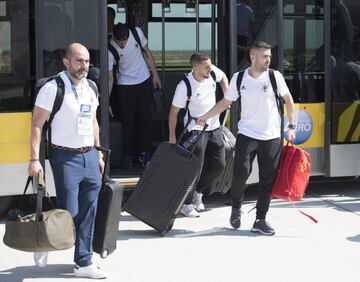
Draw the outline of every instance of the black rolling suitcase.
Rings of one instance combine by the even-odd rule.
[[[122,209],[123,187],[118,183],[109,178],[106,174],[107,168],[109,161],[110,150],[101,148],[99,149],[105,153],[105,172],[103,178],[103,182],[101,190],[99,194],[94,230],[93,249],[97,254],[98,252],[103,259],[108,255],[112,253],[116,248],[117,236],[120,218],[120,214]]]
[[[135,189],[127,201],[125,207],[126,211],[157,230],[163,235],[172,228],[173,223],[194,183],[201,167],[200,160],[193,153],[199,138],[192,140],[193,144],[190,150],[183,148],[180,144],[189,123],[189,121],[176,144],[172,144],[167,142],[160,144],[153,155],[149,166],[141,177]]]
[[[221,128],[223,134],[223,138],[225,149],[225,167],[221,174],[219,175],[205,191],[204,193],[208,195],[212,194],[216,192],[223,194],[227,193],[231,187],[233,175],[233,169],[235,150],[236,137],[232,133],[225,125],[229,113],[228,109]]]

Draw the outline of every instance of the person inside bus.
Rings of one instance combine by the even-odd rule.
[[[115,10],[111,7],[107,7],[107,25],[108,39],[109,41],[112,37],[114,25],[114,21],[115,21],[116,14]]]
[[[94,146],[100,146],[99,135],[99,127],[96,118],[96,110],[99,105],[97,95],[92,89],[86,77],[88,73],[90,58],[87,48],[79,43],[72,43],[67,48],[63,62],[67,70],[59,74],[65,85],[64,100],[51,125],[50,150],[50,162],[54,178],[58,208],[65,209],[70,212],[74,220],[76,231],[74,262],[74,276],[79,277],[84,277],[96,279],[106,278],[107,274],[102,270],[93,264],[92,259],[93,251],[92,247],[93,229],[96,213],[98,197],[102,182],[101,178],[104,168],[104,163]],[[43,126],[52,111],[58,87],[54,79],[42,86],[37,96],[33,113],[30,145],[31,149],[28,170],[29,176],[37,176],[43,169],[39,161],[39,150]],[[34,253],[35,264],[41,267],[46,266],[48,253]]]
[[[112,38],[109,43],[115,48],[119,55],[120,60],[117,63],[112,53],[108,51],[109,91],[109,96],[112,90],[114,80],[113,69],[114,65],[118,65],[115,89],[118,111],[123,128],[123,148],[124,152],[121,166],[125,169],[133,169],[133,145],[135,140],[134,135],[136,135],[139,154],[138,159],[143,167],[148,167],[150,160],[150,155],[152,128],[151,106],[153,88],[161,88],[161,82],[156,67],[154,58],[147,45],[147,41],[141,29],[136,27],[133,31],[138,33],[134,35],[127,24],[119,23],[114,26]],[[140,44],[136,41],[137,36]],[[150,67],[151,73],[149,72]]]
[[[245,56],[248,51],[248,47],[249,41],[254,39],[255,35],[255,24],[254,26],[255,20],[254,13],[253,9],[249,7],[249,0],[241,0],[237,5],[237,44],[238,52],[237,50],[238,58],[238,65],[241,64]]]
[[[234,74],[230,82],[230,86],[223,99],[217,103],[215,107],[198,119],[197,123],[202,126],[212,117],[217,115],[229,107],[233,101],[237,101],[241,92],[241,118],[238,123],[238,133],[235,148],[235,155],[232,184],[231,188],[232,208],[230,219],[231,226],[236,229],[240,228],[241,222],[241,209],[246,183],[252,169],[252,162],[257,154],[259,169],[259,182],[256,218],[251,231],[264,235],[274,235],[275,231],[265,219],[270,205],[270,197],[282,146],[281,133],[281,119],[269,75],[269,68],[271,60],[271,46],[264,42],[258,41],[251,46],[250,51],[251,66],[246,69],[239,90],[236,82],[239,73]],[[278,71],[274,71],[275,78],[279,95],[284,98],[289,122],[288,138],[291,142],[295,138],[294,115],[294,102],[282,74]]]
[[[212,183],[215,178],[221,174],[225,166],[225,151],[222,132],[220,128],[219,115],[209,119],[205,134],[201,135],[198,145],[194,153],[201,160],[202,170],[193,189],[189,195],[180,211],[184,216],[193,217],[199,217],[199,211],[204,210],[204,205],[202,201],[202,192]],[[186,76],[191,86],[191,98],[188,107],[187,112],[184,117],[184,123],[187,123],[188,115],[194,118],[202,115],[211,109],[216,103],[216,82],[219,82],[224,93],[228,88],[228,79],[224,72],[212,64],[208,55],[201,53],[194,53],[189,60],[193,70]],[[177,86],[175,92],[169,114],[169,142],[176,143],[176,127],[179,111],[186,107],[188,96],[187,89],[184,79]],[[193,134],[199,134],[200,127],[196,125],[194,120],[189,125],[187,134],[189,137]],[[213,73],[216,81],[214,82]]]

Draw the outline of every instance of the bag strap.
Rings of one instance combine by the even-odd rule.
[[[238,106],[238,122],[241,118],[241,89],[240,89],[244,74],[245,70],[243,70],[239,72],[238,73],[236,81],[236,85],[239,97]]]
[[[113,56],[115,61],[115,64],[113,66],[114,82],[116,79],[116,71],[118,70],[120,62],[120,57],[118,52],[114,46],[110,43],[110,39],[108,42],[108,49]]]
[[[60,76],[55,77],[55,81],[57,85],[57,90],[53,106],[48,122],[47,121],[48,139],[48,140],[51,145],[51,124],[56,114],[60,109],[64,99],[65,86],[64,82]]]
[[[274,69],[269,68],[269,76],[270,80],[275,96],[279,113],[281,115],[285,114],[284,113],[284,101],[282,97],[281,98],[278,92],[278,89],[274,72]]]
[[[214,71],[212,70],[210,73],[210,74],[212,78],[215,82],[216,84],[216,75]]]
[[[186,105],[184,109],[185,109],[185,114],[188,113],[188,116],[190,120],[191,114],[190,116],[190,112],[188,108],[189,108],[189,104],[191,99],[192,93],[190,82],[186,75],[185,75],[182,80],[183,80],[186,86],[187,92],[187,98]]]
[[[279,94],[274,71],[275,70],[270,68],[269,71],[269,75],[270,81],[272,86],[276,101],[277,106],[281,121],[281,128],[280,126],[281,134],[281,140],[285,139],[284,138],[284,100]]]
[[[145,50],[142,46],[140,38],[138,33],[136,29],[136,27],[132,28],[129,28],[134,37],[134,38],[141,50],[144,57],[145,56],[147,59],[147,54]]]
[[[95,93],[97,98],[99,97],[99,92],[97,87],[95,83],[95,82],[90,79],[87,79],[88,83],[90,87],[94,92]]]

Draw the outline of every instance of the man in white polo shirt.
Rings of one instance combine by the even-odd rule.
[[[271,60],[271,46],[264,42],[259,41],[250,47],[251,66],[245,70],[241,84],[237,90],[237,79],[239,73],[235,73],[231,80],[229,88],[222,100],[218,102],[214,108],[198,119],[198,124],[202,125],[211,117],[224,111],[231,103],[239,98],[240,92],[241,109],[235,153],[234,170],[231,192],[232,202],[232,210],[230,221],[233,228],[238,229],[241,223],[241,209],[246,183],[252,169],[252,162],[257,154],[259,169],[259,182],[256,218],[251,231],[266,235],[274,235],[275,231],[265,219],[270,203],[270,196],[275,175],[281,150],[281,119],[277,104],[277,100],[270,81],[269,68]],[[289,123],[289,132],[288,137],[290,141],[295,138],[294,123],[294,102],[281,72],[274,71],[278,94],[285,100]]]
[[[147,40],[139,27],[131,31],[127,25],[119,22],[113,29],[113,36],[109,43],[115,48],[119,58],[118,63],[109,49],[108,55],[109,85],[109,96],[112,90],[114,80],[116,80],[115,92],[116,96],[114,100],[117,101],[117,108],[123,128],[123,149],[124,153],[122,163],[122,167],[130,170],[133,166],[133,145],[135,140],[134,135],[139,147],[140,154],[138,158],[143,167],[149,166],[151,144],[152,126],[152,122],[150,105],[152,101],[152,88],[161,88],[161,83],[152,54],[147,46]],[[114,78],[113,70],[114,66],[117,66],[116,77]],[[149,67],[151,71],[150,76]]]
[[[190,193],[185,203],[180,212],[184,215],[190,217],[199,217],[198,211],[204,210],[204,206],[202,200],[202,193],[222,171],[225,166],[225,150],[223,140],[222,132],[220,128],[219,116],[217,115],[207,121],[208,126],[199,143],[194,153],[198,156],[202,164],[202,171],[194,188]],[[194,53],[189,60],[193,70],[184,78],[189,82],[191,95],[187,111],[184,118],[184,123],[186,123],[189,115],[194,118],[202,115],[211,109],[216,103],[216,83],[219,82],[224,93],[228,88],[228,80],[224,72],[212,64],[210,59],[206,54],[200,53]],[[188,90],[185,82],[183,79],[177,86],[173,99],[169,115],[169,142],[176,143],[176,136],[175,132],[178,114],[181,108],[186,108],[188,96]],[[192,134],[196,134],[203,128],[196,125],[194,119],[188,127],[188,136]]]
[[[106,273],[92,263],[92,248],[93,232],[98,196],[101,186],[101,174],[104,168],[104,163],[94,146],[99,146],[99,128],[96,118],[96,110],[98,106],[98,98],[86,78],[88,72],[90,59],[88,50],[82,45],[78,43],[68,45],[63,62],[67,69],[59,75],[65,85],[63,101],[59,110],[55,115],[51,124],[51,132],[49,137],[51,141],[50,148],[50,161],[54,178],[58,207],[69,211],[73,217],[76,229],[76,236],[74,260],[75,264],[74,275],[78,277],[85,277],[97,279],[106,278]],[[50,80],[41,88],[36,99],[33,115],[30,144],[31,148],[28,172],[30,176],[37,176],[43,169],[39,161],[39,150],[43,125],[52,111],[58,86],[54,80]],[[34,259],[38,266],[46,266],[47,253],[35,253]]]

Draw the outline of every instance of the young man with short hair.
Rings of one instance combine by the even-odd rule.
[[[195,187],[188,197],[180,212],[184,215],[190,217],[199,217],[198,211],[204,210],[204,206],[202,200],[202,193],[222,171],[225,166],[225,153],[222,132],[220,128],[219,116],[218,115],[208,120],[208,126],[205,133],[202,136],[195,151],[195,155],[197,155],[201,161],[202,165],[201,175],[197,179]],[[212,64],[210,59],[206,54],[200,53],[194,53],[190,59],[192,70],[186,77],[190,85],[191,96],[187,111],[184,118],[184,125],[187,121],[189,115],[194,118],[202,115],[212,108],[216,103],[216,83],[219,82],[224,93],[228,88],[228,80],[224,72]],[[169,141],[175,143],[176,139],[175,131],[176,127],[178,114],[181,109],[186,107],[188,96],[188,92],[184,79],[177,85],[169,115]],[[197,126],[193,120],[188,128],[188,135],[193,134],[203,128]]]
[[[236,100],[241,98],[241,110],[236,143],[233,179],[231,188],[232,206],[230,221],[233,228],[238,229],[241,224],[241,208],[247,180],[251,172],[253,159],[257,156],[259,167],[259,182],[256,218],[251,231],[266,235],[274,235],[275,231],[265,219],[270,205],[270,197],[282,146],[281,133],[281,120],[276,95],[280,95],[285,100],[289,123],[289,141],[294,140],[295,136],[294,123],[294,103],[292,97],[281,73],[277,71],[273,71],[279,93],[274,93],[270,79],[269,70],[271,59],[271,45],[260,41],[250,47],[251,66],[244,71],[243,78],[239,89],[237,89],[237,80],[239,73],[234,74],[230,83],[229,89],[225,94],[223,99],[217,103],[215,107],[198,119],[198,124],[203,125],[209,118],[222,112]]]

